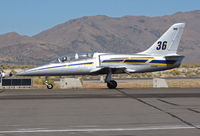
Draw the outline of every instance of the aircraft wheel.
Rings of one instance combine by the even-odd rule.
[[[111,81],[107,83],[108,88],[111,89],[115,89],[117,86],[117,82],[115,80],[111,80]]]
[[[53,85],[52,84],[48,84],[47,87],[48,89],[52,89],[53,87]]]

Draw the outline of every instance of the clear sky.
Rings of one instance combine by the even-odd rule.
[[[136,16],[160,16],[173,14],[177,12],[183,12],[195,10],[200,10],[200,0],[0,0],[0,34],[11,32],[16,32],[22,35],[27,35],[31,36],[54,26],[65,22],[71,19],[79,18],[80,17],[87,16],[104,15],[112,17],[119,17],[127,15]]]

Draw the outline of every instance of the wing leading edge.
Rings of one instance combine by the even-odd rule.
[[[126,72],[131,71],[129,70],[125,67],[99,67],[97,68],[96,68],[90,71],[92,74],[106,74],[110,72],[111,70],[112,72],[112,74],[119,73],[128,73]]]

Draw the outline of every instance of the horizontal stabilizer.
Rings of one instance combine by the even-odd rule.
[[[177,55],[174,55],[170,56],[165,56],[166,61],[169,63],[174,63],[174,67],[179,67],[180,66],[182,61],[184,57],[185,56]]]
[[[185,57],[181,55],[172,55],[170,56],[165,56],[166,59],[174,59],[172,60],[182,59]]]

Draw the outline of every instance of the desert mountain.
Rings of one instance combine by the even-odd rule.
[[[172,24],[176,23],[185,22],[186,26],[179,48],[178,53],[186,56],[184,60],[185,63],[200,63],[200,17],[200,10],[195,11],[187,12],[184,13],[180,12],[172,15],[166,16],[156,17],[134,16],[126,16],[118,18],[113,18],[99,15],[97,16],[84,17],[77,19],[71,20],[65,23],[56,26],[52,28],[42,32],[32,37],[25,36],[21,36],[16,33],[9,33],[0,35],[0,62],[3,63],[34,64],[41,64],[48,61],[53,58],[57,56],[63,55],[72,52],[92,52],[96,51],[101,52],[128,53],[134,53],[142,51],[146,49],[152,45]]]
[[[13,64],[40,64],[46,62],[46,59],[48,59],[56,56],[56,54],[51,51],[52,47],[52,45],[50,44],[43,43],[39,41],[34,38],[26,36],[22,36],[14,32],[13,32],[1,35],[0,36],[0,63],[3,64],[8,64],[6,63]]]

